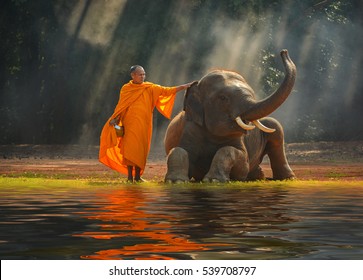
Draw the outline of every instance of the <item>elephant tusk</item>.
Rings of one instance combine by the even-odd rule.
[[[237,117],[235,120],[240,127],[246,130],[251,130],[255,128],[255,126],[253,125],[249,125],[244,123],[240,117]]]
[[[271,128],[267,127],[260,122],[259,120],[254,120],[256,121],[252,121],[254,125],[264,132],[268,133],[272,133],[276,131],[276,129]]]

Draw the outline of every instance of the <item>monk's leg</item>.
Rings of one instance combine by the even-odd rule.
[[[135,166],[135,181],[137,182],[141,181],[141,175],[140,177],[141,168],[137,166]]]
[[[131,182],[133,182],[133,167],[132,165],[128,165],[127,167],[128,171],[128,178],[127,180]]]

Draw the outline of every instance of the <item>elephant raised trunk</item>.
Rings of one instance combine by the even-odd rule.
[[[254,121],[267,116],[273,112],[284,102],[291,92],[294,85],[295,80],[296,76],[296,67],[289,55],[287,50],[282,50],[280,53],[285,69],[285,77],[282,83],[278,89],[274,93],[262,100],[258,101],[251,101],[252,103],[249,109],[240,116],[242,120]],[[261,125],[255,123],[256,126],[260,128],[258,125]]]

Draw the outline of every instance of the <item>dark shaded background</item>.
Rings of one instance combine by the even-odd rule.
[[[274,90],[282,80],[283,70],[278,53],[283,48],[287,48],[298,69],[298,77],[294,91],[282,107],[273,114],[285,126],[287,142],[363,140],[363,127],[360,123],[363,118],[362,43],[363,27],[361,13],[363,6],[362,1],[315,1],[227,0],[223,1],[211,0],[170,0],[82,0],[3,0],[0,4],[0,144],[70,144],[97,145],[101,128],[112,112],[118,100],[120,86],[129,80],[128,70],[131,65],[140,64],[145,67],[149,81],[168,86],[176,85],[198,79],[212,68],[225,68],[239,71],[255,90],[260,99]],[[168,121],[155,112],[154,121],[154,143],[160,144]],[[180,109],[183,96],[180,92],[174,111],[175,115]]]

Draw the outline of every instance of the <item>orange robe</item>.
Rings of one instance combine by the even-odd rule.
[[[121,88],[119,101],[112,115],[107,121],[104,126],[101,133],[100,140],[99,161],[107,166],[124,174],[127,175],[127,165],[135,165],[141,168],[141,175],[145,168],[147,158],[150,148],[152,133],[152,117],[155,106],[161,114],[170,119],[176,95],[176,87],[163,87],[159,85],[148,82],[140,84],[135,84],[131,81]],[[120,117],[120,126],[124,126],[125,132],[124,137],[117,137],[115,128],[109,124],[110,120]]]

